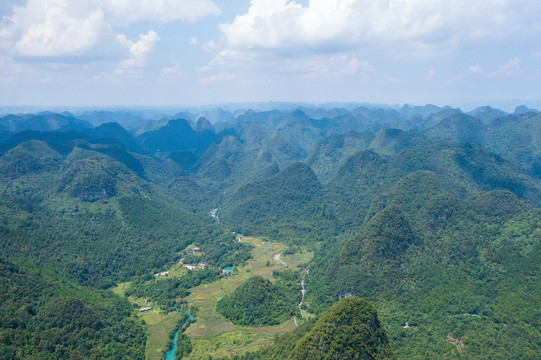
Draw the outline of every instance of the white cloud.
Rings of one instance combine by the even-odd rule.
[[[15,6],[22,6],[27,1],[25,0],[2,0],[0,3],[0,20],[5,16],[11,15]]]
[[[25,3],[19,0],[8,0],[9,4],[3,5],[0,9],[6,8],[0,22],[0,46],[8,53],[14,56],[59,58],[67,56],[89,56],[98,53],[110,55],[116,34],[113,28],[141,21],[153,21],[166,22],[174,20],[194,21],[208,15],[221,13],[212,0],[52,0],[29,0]]]
[[[483,72],[480,66],[476,65],[472,65],[468,67],[468,72],[474,74]]]
[[[394,54],[425,55],[449,51],[464,41],[471,41],[493,37],[500,37],[519,28],[525,19],[538,19],[541,12],[541,6],[526,0],[497,0],[493,1],[477,0],[430,0],[310,0],[307,6],[288,0],[252,0],[247,13],[237,16],[232,23],[219,25],[231,48],[253,50],[280,49],[290,51],[317,50],[321,51],[338,49],[343,51],[368,47],[383,48]],[[516,12],[517,5],[529,5],[529,12]]]
[[[240,67],[240,70],[245,69],[245,65],[249,64],[253,66],[258,62],[256,54],[250,52],[244,51],[239,51],[227,49],[224,49],[217,54],[206,66],[198,67],[197,70],[200,71],[209,71],[217,67],[223,66],[236,67]]]
[[[447,83],[453,84],[461,82],[467,78],[468,77],[477,75],[482,73],[482,69],[481,66],[475,65],[470,65],[464,72],[454,78],[450,79]]]
[[[118,35],[116,38],[118,42],[124,46],[129,48],[130,55],[129,59],[121,62],[114,74],[122,74],[128,71],[144,67],[148,57],[155,45],[160,39],[158,35],[155,31],[151,30],[146,34],[140,34],[139,41],[135,42],[128,40],[124,34]]]
[[[15,46],[18,54],[25,56],[45,56],[66,55],[78,55],[95,46],[102,34],[107,33],[107,27],[104,21],[103,13],[100,9],[90,12],[87,17],[81,18],[70,17],[62,7],[57,8],[49,8],[42,23],[34,24],[27,28],[25,33]]]
[[[193,46],[197,46],[199,45],[199,41],[197,37],[192,37],[190,40],[189,44]]]
[[[214,50],[218,49],[218,45],[215,41],[211,40],[207,42],[202,46],[203,50],[208,51],[206,52],[216,51]]]
[[[166,22],[179,19],[185,21],[192,22],[208,15],[220,15],[220,10],[212,0],[101,0],[96,2],[100,4],[116,17],[115,21],[129,23],[148,20],[153,21]]]
[[[436,71],[434,70],[429,70],[427,75],[426,80],[432,80],[436,74]]]
[[[478,76],[483,73],[483,69],[478,65],[470,65],[463,73],[447,81],[448,84],[454,84],[459,83],[469,78],[473,77]]]
[[[493,72],[488,75],[490,77],[507,76],[511,76],[516,74],[520,72],[519,67],[520,61],[521,63],[521,58],[517,57],[515,57],[503,65],[497,70]]]

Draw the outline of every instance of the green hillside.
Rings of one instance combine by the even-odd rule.
[[[541,295],[537,281],[541,252],[539,227],[541,218],[539,212],[525,206],[510,192],[497,191],[481,194],[462,201],[445,193],[435,194],[419,209],[408,207],[408,192],[387,196],[388,206],[371,217],[359,234],[334,250],[321,253],[311,271],[309,286],[319,290],[310,294],[312,306],[333,303],[341,294],[352,293],[374,301],[390,326],[389,334],[396,348],[398,357],[425,358],[453,358],[461,354],[469,358],[531,358],[540,348],[535,340],[539,318],[538,302],[533,300]],[[401,205],[406,206],[408,217],[398,209]],[[415,203],[417,195],[411,191],[409,198]],[[401,328],[407,320],[412,330]],[[400,183],[393,193],[405,188]],[[520,350],[516,348],[516,343],[524,344]]]
[[[241,187],[231,196],[227,198],[222,214],[222,220],[232,225],[238,232],[248,235],[254,234],[271,236],[277,239],[284,238],[294,240],[306,239],[311,236],[317,236],[322,231],[332,231],[335,217],[322,204],[324,192],[321,184],[312,170],[306,163],[294,163],[274,176],[267,179],[247,184]]]
[[[78,359],[119,358],[144,359],[144,353],[146,337],[141,321],[130,315],[133,309],[126,300],[103,291],[91,291],[69,282],[51,271],[22,263],[16,264],[0,258],[0,285],[2,304],[0,308],[0,357],[4,359]]]

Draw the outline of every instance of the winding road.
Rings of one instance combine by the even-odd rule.
[[[305,277],[309,270],[305,269],[301,283],[301,300],[298,306],[301,317],[301,318],[305,318],[302,312],[302,306],[304,299],[306,291],[305,286]],[[280,258],[281,254],[275,254],[274,259],[280,262],[286,267],[289,265]],[[294,321],[296,326],[298,326],[297,324],[296,317],[294,317]]]
[[[301,283],[301,291],[302,297],[301,295],[301,300],[298,306],[299,307],[299,311],[301,315],[302,318],[304,318],[304,316],[302,312],[302,306],[306,290],[304,284],[305,280],[306,272],[305,273],[303,276]]]

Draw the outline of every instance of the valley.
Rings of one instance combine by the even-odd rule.
[[[241,355],[268,347],[274,343],[274,336],[292,331],[302,321],[292,318],[280,325],[268,327],[255,327],[237,326],[223,319],[215,310],[217,301],[230,294],[241,284],[254,275],[259,275],[274,282],[273,272],[283,270],[290,267],[294,271],[298,271],[300,265],[309,263],[314,254],[306,248],[301,248],[298,253],[293,253],[285,255],[288,265],[278,256],[289,248],[286,244],[266,241],[260,238],[248,237],[237,234],[236,236],[239,242],[253,247],[250,258],[244,266],[236,267],[231,275],[225,275],[218,280],[204,285],[200,285],[191,289],[191,294],[185,298],[184,306],[188,309],[197,309],[196,321],[187,328],[185,333],[191,337],[193,345],[193,352],[185,359],[206,359],[209,355],[220,358],[230,355]],[[179,312],[158,307],[150,311],[142,312],[134,310],[140,318],[144,320],[150,337],[147,345],[146,358],[150,360],[163,358],[163,350],[168,341],[169,335],[176,325],[180,316]],[[176,265],[168,271],[167,277],[179,277],[189,270],[181,269]],[[156,304],[150,304],[141,299],[130,297],[129,300],[139,308]],[[112,290],[117,294],[123,296],[130,283],[123,283]]]
[[[0,274],[3,305],[0,309],[0,359],[95,359],[100,358],[169,359],[299,359],[315,354],[379,352],[382,359],[535,359],[541,348],[539,265],[541,261],[541,241],[540,112],[526,109],[511,114],[484,107],[467,113],[453,107],[409,106],[332,108],[306,106],[268,111],[249,110],[171,114],[130,131],[106,120],[120,117],[116,112],[83,115],[98,122],[92,124],[74,114],[9,115],[0,119],[6,137],[0,145]],[[376,341],[378,346],[367,348],[367,342]],[[326,339],[324,343],[313,343],[314,338]]]
[[[282,324],[270,327],[250,327],[233,325],[215,312],[215,307],[218,300],[232,293],[242,283],[254,275],[259,275],[274,282],[273,271],[283,270],[284,266],[281,262],[277,262],[271,254],[284,251],[288,247],[284,244],[270,242],[257,238],[240,236],[240,242],[253,245],[252,256],[245,266],[237,268],[231,276],[227,276],[219,281],[193,288],[191,293],[186,299],[189,305],[198,308],[197,321],[186,330],[187,334],[192,337],[194,345],[193,353],[186,359],[204,359],[209,355],[218,358],[233,355],[242,355],[247,352],[256,351],[274,344],[274,336],[292,331],[295,326],[292,318]],[[304,248],[300,253],[285,256],[293,270],[297,270],[299,265],[308,263],[314,254]],[[214,349],[210,353],[208,349]]]

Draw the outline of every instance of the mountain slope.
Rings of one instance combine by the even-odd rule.
[[[294,163],[275,175],[267,179],[247,184],[239,188],[237,192],[230,196],[223,205],[222,220],[244,234],[264,234],[279,238],[284,237],[290,241],[297,240],[307,237],[312,232],[316,233],[323,228],[333,229],[333,215],[322,206],[323,188],[311,168],[305,163]]]
[[[49,271],[25,264],[15,264],[0,257],[0,287],[2,295],[2,304],[0,310],[0,351],[4,359],[63,359],[86,358],[118,358],[145,359],[145,335],[141,322],[131,315],[131,305],[126,300],[106,292],[93,292],[71,283]]]
[[[409,150],[390,156],[383,156],[369,150],[359,152],[346,160],[335,177],[326,186],[326,197],[338,218],[348,227],[363,219],[373,199],[379,194],[390,189],[403,176],[419,170],[430,171],[434,173],[445,190],[460,198],[471,196],[480,191],[503,189],[511,191],[520,198],[536,206],[541,205],[541,189],[540,184],[520,172],[510,163],[498,156],[470,144],[441,143]]]
[[[395,344],[398,357],[439,358],[454,358],[461,355],[480,359],[512,357],[530,359],[540,349],[533,339],[540,334],[535,328],[540,314],[534,299],[541,295],[536,279],[539,271],[538,265],[541,261],[541,233],[537,230],[541,220],[539,212],[524,205],[513,194],[503,191],[481,193],[467,200],[459,200],[438,189],[420,197],[429,200],[417,201],[418,194],[400,184],[385,198],[389,205],[369,218],[359,233],[344,243],[320,253],[310,272],[308,302],[319,310],[322,303],[329,304],[345,293],[352,293],[374,301],[391,325],[390,335]],[[409,206],[409,199],[424,205],[419,208],[410,206],[407,215],[400,210],[401,206]],[[401,328],[407,320],[414,330]],[[517,288],[517,293],[510,289],[512,282]],[[482,345],[491,342],[489,348]],[[453,344],[462,344],[458,349]],[[434,339],[427,343],[427,337]],[[400,189],[405,193],[397,194]]]

